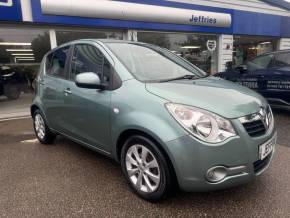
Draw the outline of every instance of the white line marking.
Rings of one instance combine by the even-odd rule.
[[[26,119],[31,118],[31,116],[21,116],[23,117],[18,117],[8,118],[0,119],[0,122],[13,120]]]
[[[20,142],[22,143],[34,143],[38,142],[38,139],[36,138],[34,139],[24,140]]]

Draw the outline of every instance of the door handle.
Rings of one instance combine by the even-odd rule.
[[[73,94],[72,93],[69,88],[65,90],[64,89],[64,93],[67,95]]]

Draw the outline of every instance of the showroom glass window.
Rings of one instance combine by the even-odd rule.
[[[27,28],[17,27],[13,28],[7,27],[2,27],[0,30],[0,113],[1,115],[9,113],[11,114],[19,112],[29,111],[30,106],[33,93],[33,81],[38,71],[42,58],[50,49],[50,42],[48,30],[35,28]]]
[[[86,44],[79,44],[74,47],[71,69],[71,74],[72,80],[74,80],[76,75],[80,73],[89,72],[93,72],[97,74],[101,79],[103,82],[108,83],[110,78],[111,66],[107,59],[104,56],[100,50],[94,46]]]
[[[74,40],[83,39],[93,38],[96,39],[123,39],[123,33],[122,31],[112,30],[99,30],[95,31],[78,29],[79,30],[56,30],[56,33],[57,45],[60,45]]]
[[[217,54],[218,50],[217,45],[217,35],[199,34],[193,34],[173,33],[151,32],[138,32],[138,41],[143,42],[154,44],[168,49],[178,55],[186,59],[203,70],[208,73],[213,74],[217,72]]]
[[[276,50],[277,48],[277,39],[273,37],[269,37],[247,36],[241,36],[235,35],[237,36],[234,36],[233,59],[233,66],[239,66],[246,63],[247,61],[251,60],[257,56],[261,55],[267,52],[271,52]]]
[[[286,67],[290,66],[290,53],[289,51],[287,52],[276,53],[274,56],[274,67]]]

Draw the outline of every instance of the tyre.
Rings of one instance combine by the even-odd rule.
[[[131,137],[127,140],[122,148],[121,155],[121,165],[123,173],[133,191],[140,197],[146,200],[154,202],[158,201],[166,197],[171,191],[173,184],[173,178],[170,171],[169,166],[163,154],[153,142],[149,139],[145,137],[136,135]]]
[[[41,144],[51,144],[54,142],[56,135],[57,134],[52,133],[48,126],[47,125],[45,120],[44,117],[40,111],[41,110],[36,110],[33,115],[33,118],[34,130],[37,137]]]
[[[20,94],[21,93],[17,84],[9,84],[5,86],[4,89],[4,95],[9,99],[14,100],[19,98]]]

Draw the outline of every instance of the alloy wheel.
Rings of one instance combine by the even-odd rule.
[[[36,114],[34,119],[35,129],[37,135],[40,139],[44,139],[45,135],[45,124],[43,119],[41,115],[40,114]]]
[[[146,193],[151,193],[157,190],[159,186],[160,182],[160,168],[158,163],[155,157],[151,151],[147,148],[145,146],[136,144],[131,146],[128,150],[126,154],[126,169],[131,182],[137,190],[142,191]]]

